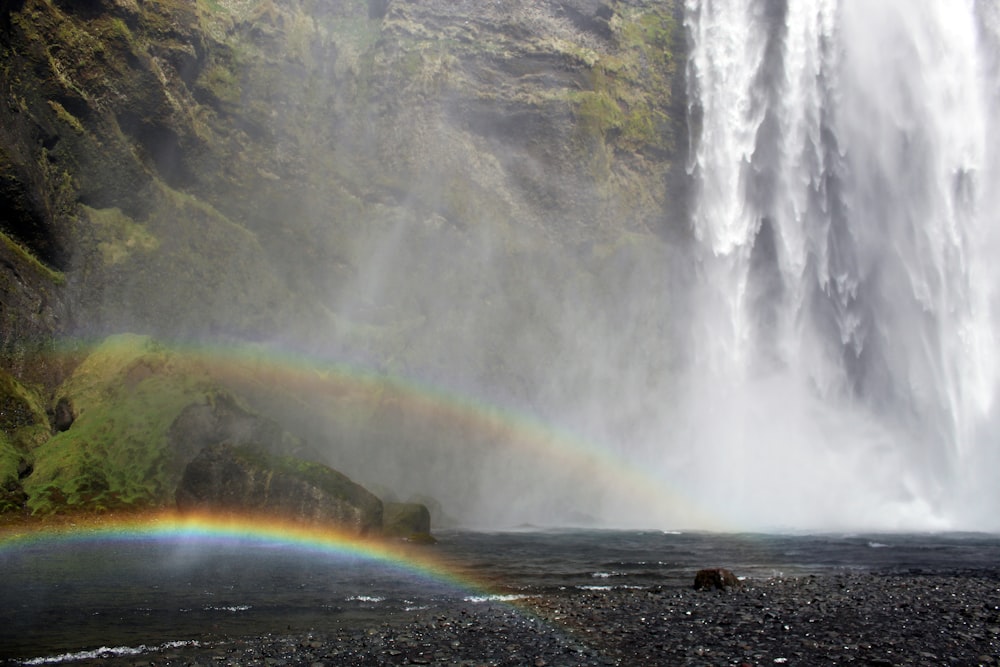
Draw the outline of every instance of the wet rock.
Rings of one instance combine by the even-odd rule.
[[[58,400],[53,411],[52,420],[52,424],[54,432],[62,432],[68,430],[72,425],[76,417],[74,407],[70,398],[64,396]]]
[[[181,411],[170,425],[167,435],[169,448],[175,453],[175,459],[187,464],[206,447],[226,442],[236,445],[256,444],[274,454],[284,456],[288,455],[315,461],[319,456],[303,443],[290,436],[278,423],[243,408],[235,397],[224,392],[216,392],[207,400],[190,404]]]
[[[418,503],[405,503],[385,502],[384,506],[383,519],[383,534],[387,536],[408,538],[421,542],[434,540],[430,535],[431,525],[430,514],[427,507]]]
[[[263,512],[303,521],[334,524],[343,529],[359,534],[377,533],[382,525],[382,503],[377,497],[333,468],[288,457],[273,456],[256,446],[239,446],[224,444],[206,447],[186,468],[176,492],[177,507],[182,510],[207,509],[226,512]]]
[[[731,587],[738,587],[741,585],[739,580],[730,570],[723,568],[706,568],[698,571],[695,577],[694,586],[695,590],[709,590],[711,589],[724,590]]]

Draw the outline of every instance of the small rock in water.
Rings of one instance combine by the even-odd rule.
[[[724,568],[709,568],[698,571],[695,578],[694,587],[697,590],[706,590],[713,589],[724,590],[730,587],[739,587],[741,584],[738,578],[730,571]]]

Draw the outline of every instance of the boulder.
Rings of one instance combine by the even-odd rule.
[[[741,582],[732,572],[727,569],[721,568],[709,568],[698,571],[695,578],[694,587],[697,590],[709,590],[711,589],[724,590],[731,587],[737,587],[741,586]]]
[[[418,503],[406,503],[388,502],[384,504],[383,523],[383,534],[392,537],[401,537],[425,542],[430,536],[431,517],[428,509],[425,505]]]
[[[53,432],[63,432],[69,429],[75,420],[76,416],[74,407],[71,399],[65,396],[59,398],[53,410],[52,419],[52,424]]]
[[[174,459],[186,465],[205,447],[225,442],[235,445],[254,444],[278,456],[289,456],[312,461],[320,460],[319,454],[284,430],[281,425],[244,407],[236,396],[224,391],[215,391],[204,399],[188,404],[172,422],[167,433],[167,442]]]
[[[445,528],[455,528],[460,526],[459,520],[447,513],[440,501],[433,497],[425,494],[416,494],[409,497],[408,502],[423,505],[429,510],[431,524],[438,529]]]
[[[205,447],[186,467],[176,493],[176,504],[181,511],[202,509],[227,513],[264,513],[298,521],[329,524],[358,535],[378,533],[382,525],[383,505],[377,497],[339,472],[323,465],[270,454],[258,446],[224,443]]]

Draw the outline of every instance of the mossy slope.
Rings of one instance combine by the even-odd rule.
[[[122,335],[110,338],[94,350],[60,389],[57,396],[69,399],[78,415],[70,428],[54,436],[36,450],[34,471],[24,482],[30,512],[49,513],[75,508],[93,510],[127,507],[158,506],[169,503],[176,483],[177,467],[167,447],[167,434],[170,426],[184,407],[193,402],[207,400],[213,389],[207,377],[191,366],[177,363],[165,349],[148,337]]]
[[[50,430],[48,418],[36,394],[0,369],[0,513],[20,509],[26,497],[21,480],[30,472],[35,456],[35,450],[49,438]]]
[[[223,446],[249,471],[253,494],[263,494],[262,507],[246,504],[244,510],[263,509],[289,513],[297,518],[349,522],[360,530],[377,530],[381,525],[381,501],[335,469],[300,457],[314,455],[303,442],[276,422],[259,415],[239,397],[240,388],[267,380],[254,371],[254,360],[212,365],[199,355],[166,346],[147,336],[126,334],[109,337],[91,349],[51,399],[72,412],[72,420],[64,420],[55,434],[36,394],[5,374],[0,374],[0,471],[0,513],[25,510],[34,515],[173,507],[179,485],[189,463]],[[318,505],[308,505],[315,492],[323,496]],[[262,500],[256,496],[241,499],[247,502]]]

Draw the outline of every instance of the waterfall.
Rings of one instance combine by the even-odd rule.
[[[718,512],[745,512],[778,524],[868,525],[881,528],[997,526],[1000,420],[997,416],[1000,255],[1000,26],[996,5],[986,0],[880,0],[862,3],[843,0],[685,0],[686,26],[692,43],[687,73],[691,138],[689,169],[696,191],[692,220],[697,275],[684,436],[693,443],[688,457],[673,457],[703,475],[688,491],[709,498]]]

